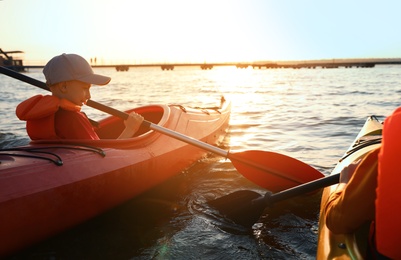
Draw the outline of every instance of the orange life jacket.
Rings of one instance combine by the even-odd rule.
[[[379,154],[378,175],[378,183],[376,191],[376,215],[375,219],[376,245],[378,252],[392,259],[401,259],[401,223],[400,219],[401,215],[401,154],[401,108],[398,108],[394,113],[385,120],[383,130],[383,138],[381,150]]]
[[[44,96],[40,95],[36,95],[24,101],[18,105],[16,109],[16,113],[17,117],[21,120],[27,121],[26,126],[27,132],[32,140],[39,140],[60,139],[57,135],[55,129],[55,122],[54,124],[55,113],[61,108],[72,111],[80,111],[81,107],[76,105],[69,101],[65,99],[60,99],[57,97],[48,95]]]

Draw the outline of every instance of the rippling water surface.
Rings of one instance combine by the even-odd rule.
[[[107,87],[92,87],[92,99],[121,110],[149,104],[178,104],[189,106],[205,106],[218,104],[221,95],[232,101],[233,105],[229,132],[222,147],[234,151],[254,150],[273,151],[291,156],[311,165],[325,174],[329,174],[334,165],[354,138],[368,115],[375,115],[382,120],[400,105],[401,87],[401,66],[376,66],[375,68],[303,69],[279,69],[275,70],[239,69],[232,67],[219,67],[206,71],[195,68],[176,68],[172,71],[163,71],[157,68],[131,69],[127,72],[117,72],[112,69],[97,69],[96,72],[112,76],[112,81]],[[90,221],[63,233],[14,256],[15,259],[202,259],[314,259],[316,251],[318,214],[320,199],[319,194],[297,198],[279,203],[265,211],[251,230],[227,229],[218,218],[214,218],[203,202],[243,189],[265,193],[263,189],[245,179],[229,161],[211,154],[168,182]],[[1,127],[0,132],[0,148],[26,144],[30,141],[26,136],[24,122],[19,122],[14,113],[17,104],[27,98],[44,91],[0,74],[1,89],[0,102]],[[87,107],[85,111],[92,119],[100,119],[106,115]],[[30,70],[26,75],[44,81],[41,70]]]

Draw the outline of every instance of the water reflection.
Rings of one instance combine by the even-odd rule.
[[[233,101],[230,130],[222,146],[225,150],[237,151],[250,150],[272,151],[292,156],[310,165],[327,175],[353,139],[368,116],[374,114],[382,120],[400,104],[401,71],[398,66],[377,66],[371,69],[295,70],[284,69],[270,70],[237,69],[233,67],[218,67],[205,71],[188,68],[179,68],[168,72],[157,69],[137,69],[122,73],[107,69],[98,69],[98,73],[112,76],[109,86],[92,88],[92,96],[94,100],[121,110],[143,105],[176,103],[188,106],[214,106],[219,104],[221,95]],[[265,210],[253,228],[243,232],[231,223],[227,223],[204,202],[232,193],[241,189],[256,191],[262,194],[266,191],[242,176],[229,161],[217,156],[210,155],[168,182],[78,227],[72,229],[21,253],[15,259],[190,259],[315,259],[318,212],[320,195],[307,196],[281,202]],[[19,102],[38,93],[47,94],[47,92],[0,75],[2,84],[1,107],[2,128],[0,132],[0,145],[4,147],[18,145],[28,142],[25,132],[25,124],[15,117],[14,109]],[[93,119],[100,119],[106,116],[101,112],[85,107],[84,111]],[[40,70],[30,70],[27,75],[44,81]]]

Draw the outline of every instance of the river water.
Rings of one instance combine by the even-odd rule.
[[[314,167],[325,174],[329,174],[340,157],[348,147],[369,115],[376,115],[381,121],[401,104],[401,66],[382,66],[371,68],[303,69],[238,69],[234,67],[216,67],[211,70],[203,70],[194,67],[176,68],[172,71],[163,71],[159,68],[132,68],[127,72],[118,72],[113,69],[96,69],[97,73],[112,76],[112,81],[108,86],[92,87],[92,99],[121,110],[149,104],[180,104],[186,106],[203,106],[218,105],[221,94],[233,102],[229,131],[222,145],[223,149],[234,151],[259,150],[281,153],[298,159]],[[214,155],[210,155],[176,177],[148,192],[98,217],[11,257],[13,259],[269,259],[315,259],[316,250],[320,194],[305,196],[278,203],[265,211],[257,223],[249,230],[228,229],[219,225],[220,220],[209,216],[200,206],[209,199],[244,189],[262,193],[266,191],[245,179],[228,160]],[[0,74],[1,89],[0,102],[1,127],[0,132],[0,148],[28,144],[24,123],[15,117],[15,108],[18,103],[33,95],[47,92]],[[101,119],[106,115],[85,106],[84,111],[93,119]],[[31,69],[26,75],[43,81],[44,77],[39,69]]]

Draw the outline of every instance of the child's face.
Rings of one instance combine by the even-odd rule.
[[[73,80],[75,81],[70,81],[66,82],[66,87],[64,95],[64,97],[75,104],[80,106],[84,105],[87,101],[87,100],[91,98],[90,91],[91,84],[86,83]]]

